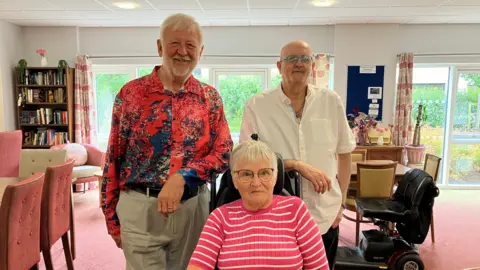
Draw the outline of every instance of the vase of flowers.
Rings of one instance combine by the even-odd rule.
[[[373,127],[375,128],[378,122],[372,117],[367,114],[358,111],[358,108],[355,107],[352,114],[347,114],[349,125],[355,135],[356,133],[357,144],[362,145],[368,144],[367,131],[369,128]]]
[[[45,55],[46,54],[46,50],[41,48],[40,48],[36,50],[36,53],[40,55],[41,57],[41,61],[40,65],[41,67],[45,67],[49,64],[48,63],[47,59]]]

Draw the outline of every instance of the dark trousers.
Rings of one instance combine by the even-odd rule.
[[[329,265],[330,270],[334,269],[335,259],[338,245],[339,233],[339,226],[338,226],[335,228],[330,227],[330,228],[326,233],[322,235],[322,239],[325,247],[325,250]]]

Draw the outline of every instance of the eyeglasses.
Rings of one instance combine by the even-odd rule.
[[[281,62],[285,62],[293,64],[297,63],[299,59],[303,64],[308,64],[314,61],[312,56],[308,56],[302,55],[303,56],[291,55],[287,55],[289,56],[285,56],[281,61]]]
[[[271,180],[273,175],[274,169],[272,168],[262,168],[264,169],[260,169],[257,173],[255,173],[249,170],[238,170],[233,173],[237,173],[239,177],[239,180],[244,183],[249,183],[253,181],[255,174],[257,174],[259,179],[263,182],[267,182]]]

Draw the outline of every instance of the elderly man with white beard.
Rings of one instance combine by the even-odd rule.
[[[102,203],[109,233],[118,247],[123,249],[126,260],[126,269],[133,270],[186,269],[190,258],[209,214],[209,193],[206,183],[212,173],[223,173],[228,167],[228,160],[233,145],[223,108],[222,101],[216,89],[195,79],[192,74],[203,51],[202,35],[199,24],[190,16],[182,14],[175,14],[166,19],[162,25],[160,38],[157,42],[159,56],[163,58],[163,65],[155,67],[151,74],[128,82],[117,95],[113,107],[112,124],[107,152],[102,189],[103,199]]]

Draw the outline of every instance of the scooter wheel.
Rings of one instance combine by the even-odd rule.
[[[406,254],[398,258],[396,263],[395,264],[395,270],[424,270],[424,266],[423,262],[419,256],[420,255],[414,254]]]

